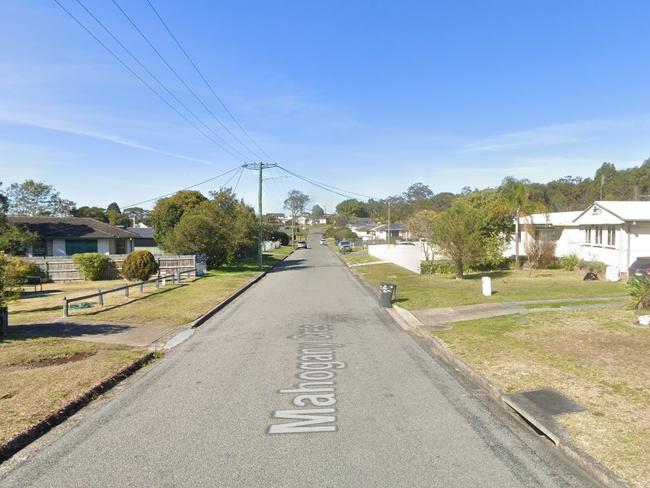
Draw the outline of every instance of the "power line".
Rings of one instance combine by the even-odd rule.
[[[104,23],[101,22],[84,4],[81,0],[76,0],[79,5],[92,17],[117,44],[165,91],[180,105],[200,124],[222,141],[226,146],[230,146],[228,142],[224,139],[210,127],[207,125],[181,100],[150,70],[140,61],[138,57],[121,42]],[[211,138],[209,138],[223,150],[238,158],[237,154],[245,159],[245,155],[233,148],[236,153],[229,150],[216,141]]]
[[[221,99],[216,93],[206,78],[199,69],[195,62],[192,59],[168,26],[150,0],[146,0],[146,1],[171,37],[202,80],[208,88],[208,89],[239,128],[246,136],[262,153],[269,160],[273,159],[264,150],[250,135]]]
[[[189,119],[173,105],[126,63],[84,24],[73,14],[61,4],[59,0],[52,0],[78,24],[88,34],[128,71],[169,107],[201,134],[220,148],[225,151],[226,149],[219,144]]]
[[[228,188],[228,184],[236,177],[238,173],[236,172],[234,173],[233,173],[223,185],[222,184],[220,188],[221,190],[227,188]],[[240,174],[244,169],[243,165],[240,169]]]
[[[167,60],[154,45],[148,37],[138,26],[135,22],[120,5],[116,0],[112,0],[114,5],[116,6],[133,27],[168,68],[201,105],[221,126],[225,130],[246,150],[251,153],[254,157],[259,158],[259,155],[252,150],[237,137],[216,115],[204,102],[189,85],[171,65]],[[240,154],[245,158],[247,157],[224,139],[222,139],[224,143],[228,145],[232,149]]]
[[[143,201],[122,207],[125,209],[137,206],[171,196],[181,191],[189,190],[224,176],[239,169],[243,169],[243,166],[238,166],[228,171],[195,184],[186,187],[164,195],[159,196]]]
[[[236,194],[236,192],[240,181],[245,168],[243,167],[242,167],[240,172],[236,183],[233,190],[233,194],[237,195]]]
[[[311,184],[329,192],[333,193],[346,198],[352,198],[356,195],[364,198],[371,199],[372,197],[358,193],[349,191],[342,189],[323,183],[317,181],[300,175],[287,169],[282,166],[277,166],[282,170],[295,177]]]

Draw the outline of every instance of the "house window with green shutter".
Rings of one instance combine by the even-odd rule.
[[[73,255],[79,253],[96,253],[98,248],[97,244],[97,240],[91,239],[79,239],[75,240],[66,240],[66,255]]]

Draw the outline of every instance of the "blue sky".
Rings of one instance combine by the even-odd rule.
[[[604,160],[624,169],[650,158],[650,44],[646,41],[650,2],[560,1],[386,2],[189,1],[151,0],[218,93],[254,139],[278,162],[297,173],[363,194],[379,197],[402,192],[411,183],[422,180],[436,192],[497,185],[505,175],[545,182],[566,175],[591,176]],[[241,157],[223,152],[167,107],[111,57],[51,0],[3,0],[0,6],[0,179],[5,184],[30,178],[53,184],[63,196],[83,205],[132,204],[198,182],[242,164]],[[212,129],[229,138],[165,66],[109,0],[83,0],[85,5]],[[197,76],[143,0],[117,0],[223,123],[248,143]],[[341,198],[291,178],[276,178],[266,181],[265,210],[280,211],[287,190],[298,187],[330,211]],[[76,0],[59,0],[127,61],[143,73],[80,7]],[[257,198],[255,173],[245,172],[237,190],[251,204]],[[220,182],[198,188],[207,193]],[[280,176],[280,170],[268,170],[268,177]]]

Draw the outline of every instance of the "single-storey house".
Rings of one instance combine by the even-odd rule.
[[[374,227],[371,231],[372,236],[373,234],[375,240],[382,240],[386,241],[390,232],[390,240],[405,240],[409,238],[410,234],[405,224],[399,223],[391,223],[389,228],[388,224],[384,224]]]
[[[587,261],[601,261],[609,267],[608,277],[626,278],[630,266],[637,258],[650,256],[650,201],[597,201],[581,212],[572,212],[550,213],[543,217],[539,216],[522,217],[519,222],[525,224],[527,217],[530,221],[522,231],[522,245],[519,253],[526,254],[523,244],[526,232],[529,238],[538,238],[542,237],[556,241],[556,257],[574,254]]]
[[[153,236],[153,227],[128,227],[127,230],[137,235],[133,240],[133,250],[145,250],[150,252],[153,254],[164,254],[158,246]]]
[[[125,229],[101,222],[92,218],[33,216],[8,216],[8,221],[17,226],[38,234],[39,239],[27,249],[27,256],[65,256],[80,253],[98,252],[104,254],[129,254],[133,249],[133,241],[138,235]]]

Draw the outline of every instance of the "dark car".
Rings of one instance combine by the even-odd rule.
[[[630,266],[628,275],[629,279],[633,278],[650,278],[650,257],[639,257]]]

